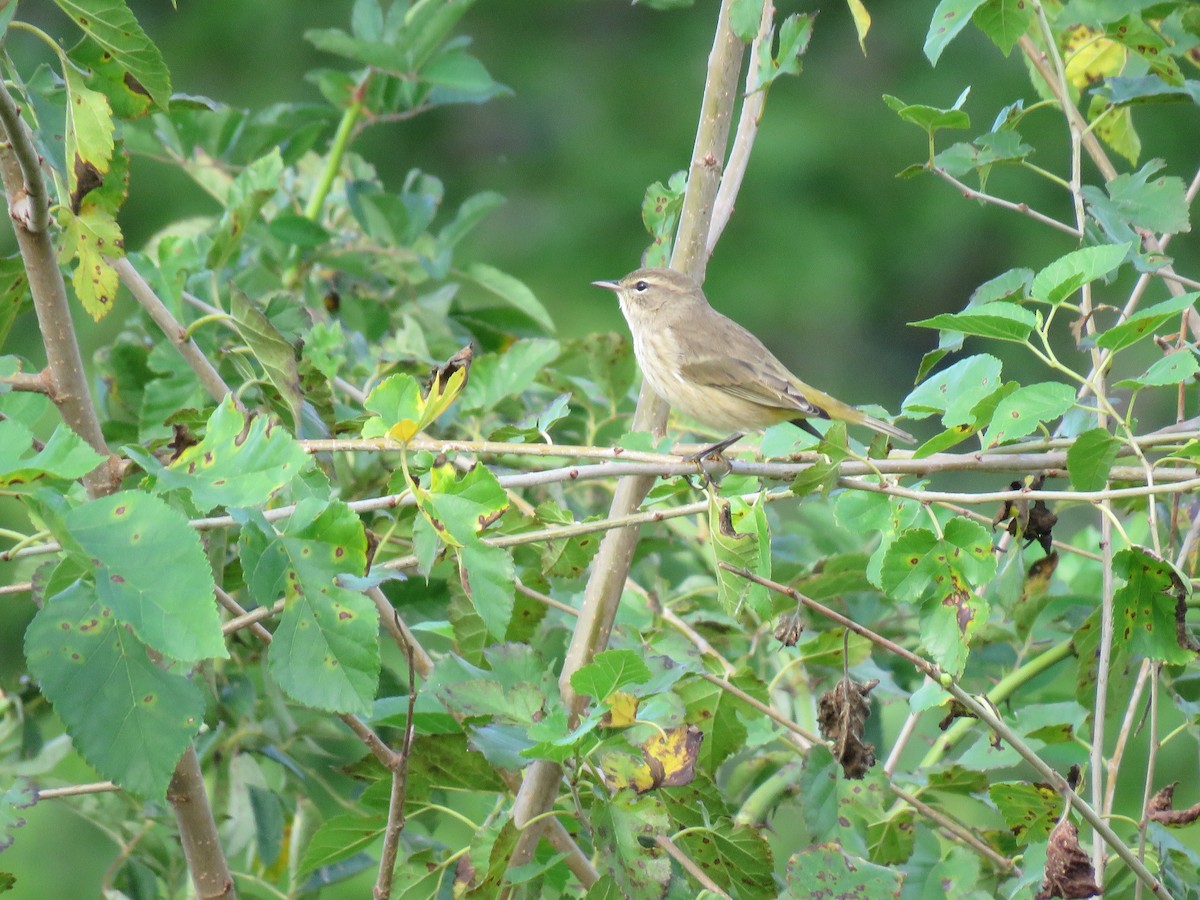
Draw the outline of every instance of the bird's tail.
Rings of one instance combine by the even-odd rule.
[[[916,442],[914,436],[892,424],[873,417],[856,410],[862,416],[857,422],[874,430],[895,438],[900,441],[911,444]]]

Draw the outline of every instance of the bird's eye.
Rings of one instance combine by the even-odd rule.
[[[645,292],[648,288],[648,283],[643,280],[639,280],[634,286],[636,291],[641,292]]]

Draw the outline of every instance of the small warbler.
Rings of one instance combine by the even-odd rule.
[[[655,392],[674,409],[705,425],[734,434],[702,452],[702,456],[724,450],[748,432],[789,420],[820,438],[820,434],[807,420],[811,418],[834,419],[864,426],[911,444],[915,439],[903,429],[868,415],[799,380],[752,333],[711,307],[699,284],[683,273],[664,268],[639,268],[618,281],[594,281],[593,285],[615,291],[633,337],[635,355],[642,373]]]

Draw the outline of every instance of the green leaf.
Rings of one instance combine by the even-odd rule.
[[[1121,229],[1128,227],[1143,229],[1166,234],[1188,232],[1190,228],[1186,188],[1182,179],[1176,176],[1163,176],[1149,180],[1166,165],[1160,160],[1153,160],[1134,173],[1122,173],[1106,183],[1104,193],[1094,186],[1084,188],[1084,196],[1088,204],[1088,212],[1102,224],[1108,234],[1122,233]]]
[[[326,243],[331,237],[330,232],[317,222],[305,216],[293,213],[281,213],[272,218],[268,225],[268,229],[272,237],[285,244],[305,249],[313,249]]]
[[[809,14],[792,13],[782,22],[778,29],[778,42],[764,40],[760,45],[756,72],[761,89],[766,89],[779,77],[785,75],[798,75],[802,70],[801,58],[806,51],[812,35],[814,17]],[[772,45],[777,43],[777,51],[772,56]]]
[[[985,181],[991,167],[995,165],[1017,163],[1033,153],[1033,148],[1023,142],[1015,131],[1008,130],[981,135],[971,143],[959,142],[934,156],[934,164],[952,175],[960,177],[975,170],[980,170],[981,181]]]
[[[1157,75],[1152,75],[1108,78],[1094,90],[1096,94],[1113,105],[1178,102],[1200,104],[1200,81],[1186,80],[1179,84],[1170,84]]]
[[[1119,267],[1129,253],[1130,243],[1116,245],[1108,244],[1087,247],[1071,252],[1048,265],[1035,276],[1030,289],[1033,297],[1053,305],[1059,304],[1085,284],[1108,275]]]
[[[730,8],[729,19],[731,29],[743,43],[750,43],[757,33],[761,19],[764,0],[733,0]]]
[[[571,675],[571,684],[576,693],[588,695],[602,702],[614,691],[647,681],[651,674],[641,655],[630,650],[607,650],[596,654],[591,663],[581,667]]]
[[[511,89],[494,81],[483,64],[475,57],[459,48],[447,50],[434,58],[420,70],[419,77],[422,82],[432,86],[426,101],[432,104],[471,103],[482,103],[497,96],[511,93]]]
[[[682,207],[687,177],[684,171],[673,173],[665,186],[662,182],[655,182],[646,189],[641,209],[642,221],[654,241],[644,254],[644,264],[650,266],[668,266],[672,250],[672,241]]]
[[[87,87],[82,74],[72,65],[66,64],[63,71],[67,92],[66,154],[68,174],[68,186],[74,208],[78,210],[82,196],[79,179],[85,172],[101,180],[108,173],[114,149],[114,125],[107,96]]]
[[[962,360],[936,374],[913,390],[904,400],[902,406],[903,414],[911,418],[922,418],[932,413],[941,413],[943,425],[951,427],[973,423],[971,412],[979,401],[993,393],[1001,383],[1001,360],[988,354],[979,354]]]
[[[0,257],[0,349],[4,346],[14,323],[20,315],[32,305],[28,284],[28,280],[21,257],[17,255],[12,257]],[[6,386],[0,385],[0,392],[5,392]]]
[[[475,540],[456,550],[459,559],[461,581],[477,612],[493,636],[502,637],[506,632],[511,620],[514,607],[514,590],[515,568],[510,553],[503,548],[488,546]]]
[[[690,678],[679,682],[676,691],[685,703],[687,720],[698,723],[704,728],[704,739],[700,747],[699,764],[704,771],[714,776],[724,761],[744,748],[747,735],[747,730],[739,715],[757,715],[749,705],[732,695],[722,687],[697,678]],[[751,672],[742,670],[729,681],[751,697],[764,702],[769,698],[766,685]]]
[[[60,262],[74,259],[76,263],[72,277],[73,288],[83,307],[97,322],[110,311],[115,301],[119,280],[116,272],[106,257],[121,255],[122,233],[112,213],[86,202],[77,214],[66,208],[58,209],[58,218],[64,232],[59,254]]]
[[[463,14],[473,5],[474,0],[418,0],[406,11],[403,22],[403,43],[407,50],[413,68],[420,68],[446,39]]]
[[[1023,267],[1010,269],[992,278],[980,285],[973,291],[968,304],[968,309],[980,307],[998,300],[1002,300],[1014,295],[1026,296],[1034,274],[1032,270]]]
[[[927,529],[909,529],[895,539],[886,550],[880,570],[880,583],[888,594],[904,602],[915,603],[925,598],[921,611],[921,641],[940,667],[956,676],[962,672],[971,638],[987,618],[988,605],[974,590],[994,577],[996,566],[989,533],[979,524],[963,518],[954,518],[947,523],[940,539]]]
[[[479,464],[460,476],[452,465],[444,464],[430,470],[430,489],[419,498],[421,508],[431,519],[440,537],[449,545],[459,547],[478,542],[478,533],[497,519],[509,506],[509,499],[505,491],[488,468]]]
[[[205,702],[199,685],[177,666],[169,669],[155,663],[144,644],[116,618],[87,582],[78,581],[52,598],[35,615],[25,635],[25,653],[29,668],[67,727],[73,743],[83,757],[103,775],[139,796],[162,803],[177,763],[201,725]]]
[[[406,374],[396,374],[388,377],[374,387],[364,402],[364,410],[376,414],[363,425],[363,438],[370,438],[388,434],[410,438],[417,433],[417,424],[421,418],[424,406],[420,388],[415,378]]]
[[[1032,784],[1024,782],[1001,782],[988,785],[988,795],[1004,818],[1007,826],[1021,846],[1047,840],[1061,812],[1062,800],[1057,791],[1047,784]]]
[[[479,224],[486,216],[506,202],[503,196],[493,191],[484,191],[471,196],[460,205],[453,221],[443,227],[438,236],[439,243],[447,247],[453,247]]]
[[[256,220],[262,207],[280,188],[284,165],[279,147],[275,147],[268,153],[250,164],[234,178],[224,199],[226,209],[218,225],[206,261],[207,269],[220,269],[232,260],[242,243],[248,226]]]
[[[37,803],[37,796],[33,783],[27,778],[23,777],[9,783],[0,794],[0,852],[9,848],[15,840],[14,831],[26,825],[26,819],[16,811],[28,808]]]
[[[1075,391],[1070,385],[1058,382],[1044,382],[1020,387],[999,402],[982,441],[984,448],[990,448],[1004,442],[1016,440],[1037,431],[1039,424],[1056,420],[1075,404]]]
[[[1121,443],[1104,428],[1096,428],[1079,435],[1068,450],[1067,457],[1068,471],[1073,488],[1079,491],[1097,491],[1103,489],[1107,481],[1109,472],[1120,450]]]
[[[814,844],[790,857],[787,864],[787,889],[781,896],[785,898],[811,898],[813,886],[819,884],[833,896],[851,896],[859,900],[899,900],[904,875],[896,869],[875,864],[846,852],[838,842]]]
[[[924,53],[932,65],[936,65],[944,49],[961,31],[969,23],[972,14],[987,0],[941,0],[934,12],[924,44]]]
[[[385,818],[381,815],[365,816],[351,813],[334,816],[322,822],[307,844],[299,864],[298,877],[302,878],[317,869],[333,865],[365,851],[378,841],[384,830]]]
[[[158,48],[150,41],[123,0],[54,0],[81,30],[99,45],[140,84],[162,110],[167,109],[171,91],[169,72]]]
[[[901,119],[916,125],[926,131],[931,135],[944,128],[965,129],[970,127],[970,117],[959,108],[968,95],[969,90],[964,90],[953,107],[946,109],[917,104],[908,104],[891,95],[884,95],[884,101]]]
[[[1028,29],[1034,14],[1032,5],[1022,0],[988,0],[974,13],[973,22],[1007,57],[1020,38]]]
[[[1148,24],[1137,14],[1131,14],[1117,21],[1106,23],[1105,32],[1106,36],[1129,49],[1147,65],[1152,72],[1171,84],[1183,84],[1183,79],[1179,64],[1171,50],[1157,31]]]
[[[103,462],[104,458],[65,425],[58,425],[42,449],[34,452],[35,436],[21,423],[13,419],[0,419],[0,486],[15,487],[49,478],[72,480],[83,477]]]
[[[189,525],[185,517],[158,498],[138,491],[124,491],[72,508],[62,517],[69,549],[93,573],[98,601],[111,609],[118,622],[129,626],[140,639],[167,658],[186,662],[228,657],[213,594],[211,570],[197,534]]]
[[[460,680],[437,688],[437,697],[457,715],[468,718],[489,717],[503,722],[530,725],[544,717],[548,700],[547,694],[540,685],[529,682],[506,685],[491,679]]]
[[[485,264],[475,263],[468,267],[466,274],[471,280],[508,304],[528,316],[540,325],[545,332],[554,333],[555,329],[554,323],[546,309],[526,285],[514,277]]]
[[[940,314],[931,318],[910,323],[917,326],[956,332],[970,336],[978,336],[1022,343],[1026,340],[1036,325],[1036,317],[1033,312],[1015,303],[1000,301],[976,308],[970,308],[957,314]]]
[[[227,397],[210,416],[204,438],[197,444],[187,448],[168,468],[146,469],[156,476],[158,490],[183,488],[189,491],[198,508],[207,510],[217,507],[256,507],[265,505],[271,497],[311,465],[308,455],[290,435],[263,415],[253,416],[248,425],[243,413],[234,406],[231,398]],[[145,466],[155,465],[154,457],[127,448]]]
[[[620,791],[611,798],[596,798],[589,814],[599,867],[611,876],[625,897],[636,898],[661,897],[671,879],[671,864],[664,852],[654,841],[656,835],[669,833],[669,822],[660,800],[652,794],[635,795],[628,791]]]
[[[370,714],[379,676],[378,615],[373,603],[361,594],[338,586],[337,576],[344,572],[361,576],[366,567],[366,537],[360,520],[345,504],[302,500],[283,531],[278,533],[256,512],[243,527],[239,542],[246,586],[258,605],[272,605],[281,594],[287,601],[268,654],[270,673],[293,699],[318,709],[357,714]]]
[[[836,486],[840,471],[839,461],[826,456],[821,456],[813,463],[798,474],[792,482],[790,489],[798,497],[802,497],[810,493],[820,492],[823,496],[828,496],[830,491]]]
[[[1175,318],[1185,310],[1191,308],[1200,296],[1200,292],[1190,292],[1140,310],[1123,322],[1110,328],[1099,336],[1096,341],[1099,347],[1115,353],[1151,335],[1162,325]]]
[[[1172,352],[1157,360],[1139,377],[1118,382],[1117,387],[1162,386],[1180,384],[1193,378],[1200,370],[1200,364],[1191,350],[1185,349]]]
[[[722,818],[709,827],[696,827],[688,829],[676,840],[680,849],[720,886],[744,898],[776,898],[776,889],[772,875],[774,862],[770,845],[756,828],[743,824],[735,825],[730,819]]]
[[[714,563],[714,573],[718,582],[718,598],[725,611],[732,615],[737,614],[745,604],[761,618],[770,614],[770,600],[767,588],[720,567],[723,562],[769,579],[771,572],[770,541],[764,506],[761,501],[751,504],[739,497],[723,498],[710,490],[709,497],[709,520],[710,542]]]
[[[232,287],[230,295],[230,313],[237,331],[263,368],[269,380],[279,393],[291,414],[293,427],[299,428],[303,397],[300,386],[299,373],[295,349],[248,296],[236,287]]]
[[[1190,582],[1173,566],[1145,548],[1135,546],[1119,552],[1114,556],[1113,567],[1115,574],[1126,579],[1126,584],[1114,593],[1114,616],[1118,641],[1126,645],[1130,653],[1170,664],[1194,664],[1200,656],[1200,645],[1188,630],[1186,620]]]

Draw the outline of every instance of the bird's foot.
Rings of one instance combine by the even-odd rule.
[[[700,463],[709,458],[724,460],[724,451],[741,439],[745,434],[737,432],[724,439],[711,445],[707,446],[696,452],[682,457],[683,461]]]

